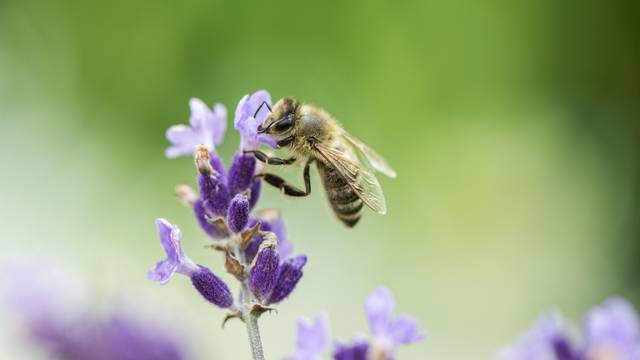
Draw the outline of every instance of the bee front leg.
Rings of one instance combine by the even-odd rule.
[[[264,179],[264,181],[273,186],[281,190],[284,194],[295,197],[303,197],[309,195],[311,191],[310,182],[310,165],[313,160],[308,160],[305,166],[303,175],[304,179],[305,186],[305,190],[302,190],[288,183],[282,178],[278,176],[273,174],[267,173],[256,174],[255,177]]]
[[[255,158],[264,163],[272,165],[289,165],[295,162],[297,160],[293,157],[285,159],[275,157],[271,157],[261,151],[257,150],[251,150],[249,151],[244,151],[244,153],[252,153],[255,157]]]

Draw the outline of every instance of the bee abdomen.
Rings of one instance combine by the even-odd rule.
[[[364,204],[356,192],[331,168],[326,167],[320,171],[322,176],[325,189],[330,204],[336,215],[343,223],[349,227],[353,227],[359,220],[363,212]]]
[[[347,226],[352,227],[357,223],[362,215],[363,209],[363,202],[359,198],[353,202],[348,204],[342,205],[336,203],[332,204],[335,212],[339,219],[344,222]]]

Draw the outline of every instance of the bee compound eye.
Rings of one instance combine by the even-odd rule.
[[[280,133],[284,132],[290,129],[293,125],[293,114],[291,114],[286,116],[274,124],[273,128],[275,132]]]

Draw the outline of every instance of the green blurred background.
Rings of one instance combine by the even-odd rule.
[[[174,200],[173,186],[194,179],[191,159],[165,160],[165,130],[172,124],[187,122],[189,97],[226,104],[231,114],[242,95],[265,87],[275,99],[290,94],[328,109],[350,130],[385,156],[400,174],[396,180],[381,179],[390,213],[382,217],[368,212],[354,230],[345,229],[329,212],[316,175],[310,199],[288,200],[266,187],[260,206],[281,208],[297,250],[310,255],[306,273],[294,296],[261,322],[266,354],[273,360],[293,351],[296,317],[330,311],[334,336],[345,339],[366,328],[362,300],[380,283],[395,292],[399,311],[415,315],[430,332],[428,341],[401,350],[400,359],[487,359],[533,322],[538,313],[555,305],[577,321],[586,309],[613,294],[625,295],[638,306],[640,298],[639,194],[640,160],[640,28],[638,3],[605,1],[326,1],[322,2],[122,1],[111,2],[0,0],[0,97],[2,258],[44,253],[62,258],[89,284],[97,309],[107,309],[114,298],[131,298],[132,307],[178,325],[197,359],[248,359],[244,327],[235,322],[220,330],[222,313],[201,300],[183,277],[162,288],[144,279],[147,269],[163,255],[156,238],[153,218],[163,216],[182,226],[189,256],[222,274],[221,257],[202,248],[207,241],[188,211]],[[41,358],[17,339],[12,322],[1,321],[0,343],[6,358]],[[237,134],[230,130],[219,152],[228,159],[237,147]],[[300,182],[300,169],[291,169],[287,176]]]

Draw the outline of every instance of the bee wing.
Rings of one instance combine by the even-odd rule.
[[[342,137],[348,140],[348,142],[354,146],[358,150],[362,153],[371,164],[375,170],[379,171],[385,175],[391,178],[395,178],[397,174],[393,168],[388,164],[384,158],[357,138],[347,132],[343,130],[342,133]]]
[[[316,150],[325,161],[334,168],[367,206],[377,213],[386,214],[386,205],[384,196],[380,185],[373,172],[361,163],[359,164],[353,155],[341,149],[318,143],[314,145]]]

